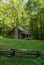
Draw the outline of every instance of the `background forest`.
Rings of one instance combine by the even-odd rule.
[[[31,33],[32,38],[35,39],[39,39],[43,40],[44,38],[44,0],[0,0],[0,35],[2,36],[6,36],[7,38],[7,33],[15,27],[18,26],[16,27],[21,27],[25,29],[30,33]]]

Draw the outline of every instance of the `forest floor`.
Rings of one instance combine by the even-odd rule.
[[[0,38],[0,48],[13,48],[22,49],[35,50],[39,50],[44,52],[44,41],[38,40],[22,40],[10,39],[4,38]],[[44,65],[44,58],[39,58],[41,57],[37,58],[24,58],[12,57],[8,57],[0,55],[0,65]]]

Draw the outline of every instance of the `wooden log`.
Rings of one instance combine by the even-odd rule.
[[[31,51],[33,50],[30,51],[26,49],[18,49],[20,50],[16,49],[12,49],[13,52],[9,55],[12,56],[17,56],[22,57],[20,56],[27,57],[40,57],[41,53],[40,51]]]
[[[0,48],[0,54],[5,54],[9,57],[15,56],[18,57],[28,57],[32,58],[39,57],[42,55],[42,52],[38,50],[32,50],[22,49],[18,49],[14,48],[10,49]]]

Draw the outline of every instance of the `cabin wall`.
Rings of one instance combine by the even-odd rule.
[[[15,31],[15,35],[14,35],[17,40],[18,38],[18,29],[16,27]]]
[[[24,39],[28,38],[28,35],[24,33],[20,30],[17,28],[15,28],[15,29],[11,31],[8,35],[9,35],[9,37],[17,39]]]
[[[22,33],[19,29],[18,32],[18,39],[22,39]]]

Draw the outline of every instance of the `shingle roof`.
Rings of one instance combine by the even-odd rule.
[[[28,31],[20,27],[16,27],[21,31],[22,31],[23,34],[29,34]]]

